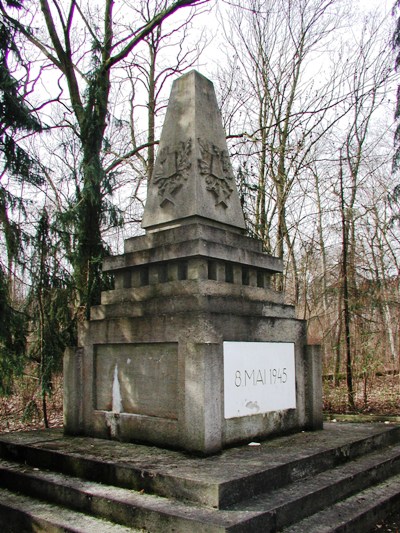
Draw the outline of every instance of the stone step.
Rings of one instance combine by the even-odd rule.
[[[236,512],[220,511],[144,493],[84,480],[66,475],[1,460],[0,465],[0,486],[5,487],[9,490],[22,492],[28,497],[33,495],[40,500],[71,509],[76,512],[89,514],[123,526],[136,528],[147,531],[158,531],[163,533],[180,531],[184,532],[219,533],[226,531],[226,527],[247,517],[247,512]]]
[[[386,481],[374,486],[368,488],[299,522],[282,530],[283,533],[367,533],[378,522],[399,509],[400,499],[400,475],[396,475]]]
[[[258,511],[266,515],[274,516],[272,530],[279,530],[291,524],[302,520],[306,517],[334,505],[338,502],[377,484],[385,481],[392,477],[400,474],[400,443],[370,453],[337,467],[298,481],[269,493],[253,498],[247,502],[234,505],[229,509],[234,510],[248,511],[254,513]],[[261,514],[256,519],[260,520]]]
[[[144,530],[135,529],[119,525],[52,504],[34,499],[25,495],[13,493],[5,489],[0,488],[0,530],[4,533],[17,533],[44,532],[48,533],[71,532],[98,533],[139,533]]]
[[[230,507],[226,511],[201,507],[192,503],[174,500],[83,480],[54,472],[40,470],[36,467],[4,461],[0,461],[0,485],[11,490],[19,490],[45,500],[113,521],[129,527],[143,528],[152,532],[170,532],[183,531],[215,533],[225,531],[260,533],[279,530],[283,527],[336,504],[340,500],[386,479],[400,471],[400,443],[364,455],[335,468],[296,481],[284,487],[248,500]],[[386,500],[380,499],[373,510],[377,514],[389,504]],[[309,531],[305,528],[297,531]]]
[[[179,500],[187,500],[210,507],[224,509],[249,498],[275,490],[288,484],[333,468],[370,452],[400,441],[400,428],[395,426],[359,424],[334,424],[325,424],[323,431],[305,432],[269,440],[254,446],[241,446],[225,450],[220,455],[198,458],[181,452],[140,445],[79,437],[65,437],[60,430],[41,431],[0,435],[0,457],[44,469],[52,470],[80,478]]]

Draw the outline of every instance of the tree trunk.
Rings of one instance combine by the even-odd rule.
[[[155,77],[156,53],[156,49],[153,42],[149,47],[150,60],[149,79],[148,109],[148,141],[149,145],[148,150],[147,173],[148,183],[149,183],[153,175],[155,159],[155,148],[154,144],[155,138]]]
[[[349,303],[348,264],[348,248],[349,244],[348,239],[349,228],[348,227],[349,223],[346,216],[345,200],[344,196],[343,169],[342,160],[341,158],[339,171],[340,185],[341,219],[342,231],[342,257],[341,272],[343,292],[343,313],[345,340],[346,366],[346,377],[348,401],[348,407],[354,411],[355,408],[353,382],[352,361],[351,332],[350,325],[351,319]]]

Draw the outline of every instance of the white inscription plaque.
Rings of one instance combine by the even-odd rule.
[[[273,411],[291,409],[296,408],[295,361],[293,343],[260,342],[225,342],[223,343],[224,363],[224,415],[226,419],[265,413]]]

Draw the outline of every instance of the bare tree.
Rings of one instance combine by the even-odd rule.
[[[98,6],[72,0],[67,4],[58,1],[40,0],[40,11],[32,14],[32,26],[40,28],[40,32],[31,32],[13,16],[12,10],[1,3],[0,8],[3,17],[12,23],[59,73],[59,101],[65,108],[72,131],[78,137],[82,155],[79,172],[80,177],[74,209],[75,213],[76,248],[73,258],[75,277],[80,303],[84,308],[87,317],[91,305],[99,301],[101,285],[101,260],[105,253],[101,232],[102,221],[106,213],[105,197],[110,191],[110,185],[102,160],[110,103],[109,98],[113,80],[112,73],[165,21],[179,10],[203,4],[208,0],[178,0],[163,3],[148,21],[137,21],[137,27],[123,23],[127,16],[127,12],[115,11],[113,0],[106,0],[101,14]],[[63,96],[66,85],[67,97]]]
[[[388,205],[377,198],[387,196],[390,184],[383,190],[378,178],[390,159],[390,147],[387,143],[390,125],[387,121],[388,114],[387,107],[392,85],[391,59],[387,27],[376,17],[370,16],[358,30],[353,32],[353,47],[347,46],[346,62],[349,74],[344,80],[346,84],[346,100],[339,104],[349,110],[317,148],[318,153],[313,170],[315,187],[314,194],[317,215],[318,252],[321,260],[321,272],[324,277],[322,294],[309,306],[311,318],[324,326],[321,337],[327,344],[326,354],[332,351],[335,382],[339,382],[340,373],[345,370],[347,385],[347,403],[353,409],[355,404],[354,371],[362,372],[365,376],[364,389],[366,393],[367,367],[372,368],[371,355],[371,344],[375,338],[378,346],[387,335],[383,319],[379,333],[373,331],[372,324],[377,323],[376,304],[379,292],[379,299],[384,298],[384,292],[379,288],[390,282],[382,270],[380,280],[375,267],[374,272],[370,269],[379,256],[377,246],[372,244],[378,235],[389,237],[388,224],[381,231],[373,214],[378,204],[383,208],[382,218],[388,220]],[[323,315],[319,314],[317,304],[323,298]],[[377,354],[376,346],[372,353]]]
[[[311,0],[290,2],[283,0],[276,0],[267,3],[257,0],[250,2],[237,2],[229,12],[229,18],[225,25],[225,35],[233,52],[233,59],[224,78],[233,80],[227,87],[234,85],[248,89],[239,92],[241,106],[235,104],[231,95],[223,101],[234,107],[227,114],[239,114],[235,124],[241,146],[235,148],[253,159],[256,169],[256,191],[254,213],[254,232],[263,240],[266,250],[283,259],[285,244],[288,251],[294,279],[294,301],[298,300],[299,282],[297,275],[295,249],[288,225],[288,208],[293,189],[312,161],[315,144],[340,117],[328,113],[343,97],[340,91],[344,72],[337,69],[327,74],[321,73],[319,85],[315,80],[318,58],[324,45],[328,44],[341,17],[337,0]],[[277,288],[284,287],[282,279]],[[247,82],[236,81],[238,77]]]

